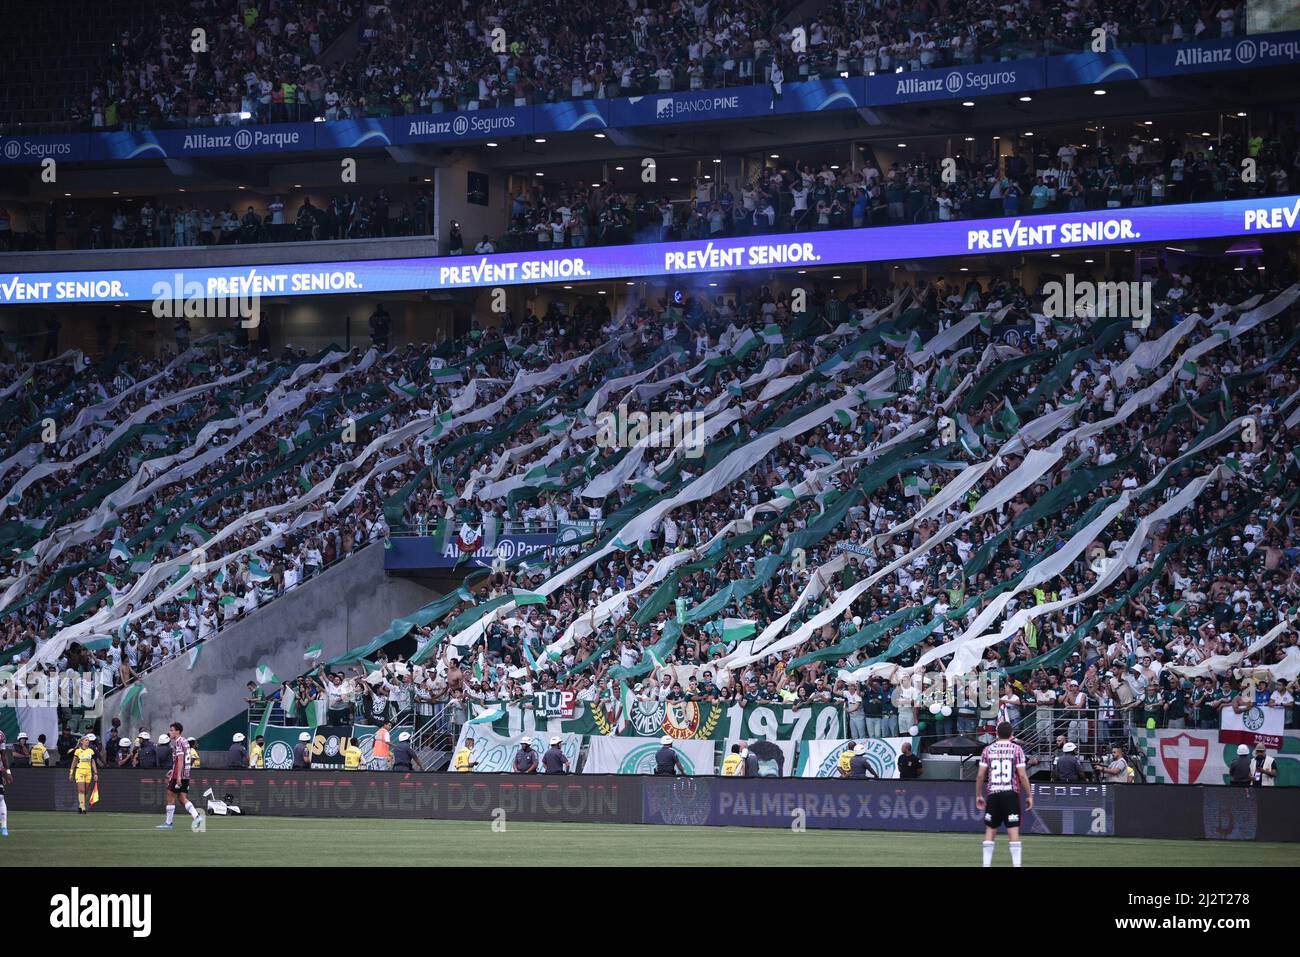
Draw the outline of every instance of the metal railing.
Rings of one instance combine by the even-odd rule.
[[[412,711],[413,719],[413,730],[410,745],[425,771],[443,770],[449,765],[460,727],[451,721],[453,710],[444,702],[417,702]]]
[[[1081,761],[1104,764],[1111,747],[1118,745],[1128,750],[1129,726],[1123,714],[1112,708],[1034,708],[1024,714],[1014,726],[1014,736],[1031,761],[1048,762],[1060,753],[1059,738],[1076,745],[1076,755]]]

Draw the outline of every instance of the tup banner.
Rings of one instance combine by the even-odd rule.
[[[655,755],[662,745],[657,741],[629,738],[593,736],[589,740],[589,748],[583,772],[590,774],[653,774],[655,769]],[[685,775],[711,775],[715,773],[714,743],[710,741],[686,740],[675,743],[673,747],[680,758]]]
[[[970,254],[1083,248],[1104,245],[1293,232],[1300,228],[1300,195],[1245,200],[843,230],[794,236],[768,236],[470,256],[211,267],[182,270],[151,269],[0,274],[0,304],[78,302],[103,303],[150,301],[199,284],[205,298],[220,298],[467,289],[569,280],[624,279],[641,276],[691,276],[799,266],[893,261]]]

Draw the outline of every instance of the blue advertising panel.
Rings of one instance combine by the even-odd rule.
[[[1147,49],[1147,76],[1163,77],[1216,71],[1294,65],[1300,61],[1300,30],[1238,38],[1230,38],[1182,44],[1150,45]]]
[[[387,146],[393,143],[392,135],[395,121],[386,118],[371,117],[365,118],[315,123],[315,148],[321,150],[363,148]]]
[[[533,133],[532,106],[512,108],[439,113],[423,115],[407,115],[391,118],[394,129],[393,142],[397,144],[442,143],[464,142]]]
[[[286,296],[478,288],[557,281],[623,279],[645,276],[689,276],[788,267],[884,262],[958,255],[1086,248],[1091,246],[1293,232],[1300,228],[1300,195],[1246,200],[871,228],[715,240],[630,245],[487,255],[215,267],[0,274],[0,304],[24,303],[149,301],[199,282],[208,298],[266,295]]]
[[[564,101],[533,106],[533,132],[567,132],[581,130],[599,130],[611,126],[612,100],[585,99]]]
[[[1085,52],[1051,57],[1046,59],[1046,87],[1061,87],[1089,85],[1105,82],[1138,79],[1146,75],[1146,46],[1112,48],[1103,53]]]
[[[58,162],[87,160],[90,156],[90,134],[71,133],[34,136],[8,137],[0,136],[0,164],[38,164],[47,158],[53,158]]]
[[[448,570],[459,566],[463,568],[490,568],[496,558],[500,558],[507,562],[536,555],[538,560],[547,558],[556,545],[555,533],[535,533],[531,534],[507,534],[498,537],[492,548],[481,547],[469,553],[462,552],[454,535],[445,544],[436,538],[428,536],[401,536],[388,539],[391,547],[384,549],[385,569],[389,571]]]
[[[648,824],[723,825],[790,828],[796,820],[809,828],[978,833],[984,830],[983,811],[977,807],[974,788],[969,781],[882,781],[866,780],[691,777],[667,778],[648,777],[643,780],[643,822]],[[1032,834],[1061,834],[1103,836],[1113,833],[1114,788],[1104,785],[1034,786],[1035,807],[1023,814],[1023,829]]]
[[[883,105],[928,100],[964,98],[1015,93],[1043,88],[1045,84],[1045,67],[1043,58],[1030,59],[897,73],[882,73],[867,78],[866,96],[869,105]]]
[[[116,160],[140,158],[185,158],[309,151],[317,148],[316,123],[294,123],[257,126],[224,126],[167,130],[125,131],[95,135],[91,151],[91,160]]]
[[[629,127],[663,125],[726,120],[769,114],[774,111],[775,98],[771,89],[765,85],[685,92],[668,91],[613,101],[613,127]]]

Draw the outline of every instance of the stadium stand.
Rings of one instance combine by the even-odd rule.
[[[1079,720],[1066,733],[1095,749],[1148,710],[1165,727],[1169,705],[1205,720],[1232,692],[1201,693],[1200,665],[1224,656],[1286,671],[1294,641],[1283,620],[1297,593],[1295,308],[1300,289],[1287,271],[1208,268],[1151,275],[1158,309],[1144,342],[1123,322],[1045,322],[1038,290],[953,283],[870,289],[793,314],[787,296],[642,304],[615,317],[602,308],[537,316],[439,344],[277,357],[225,340],[194,342],[169,362],[90,361],[78,353],[5,369],[7,417],[31,422],[5,434],[5,538],[15,557],[1,567],[5,651],[15,664],[92,674],[108,690],[222,635],[221,629],[363,546],[397,534],[427,534],[444,543],[573,520],[589,521],[594,540],[547,568],[516,567],[431,603],[327,667],[347,675],[330,701],[373,717],[410,710],[463,723],[471,708],[529,699],[533,690],[564,687],[614,708],[641,700],[844,702],[853,736],[974,730],[961,712],[927,721],[917,702],[886,695],[884,680],[961,663],[960,673],[999,666],[1028,682],[1014,710],[1043,715],[1075,707],[1109,715],[1093,737]],[[599,440],[598,414],[617,406],[626,415],[640,410],[699,415],[703,457],[647,443],[616,449]],[[1038,325],[1038,348],[1009,346],[989,334],[1004,323]],[[293,702],[328,692],[292,681],[275,692],[289,721],[305,719]],[[47,416],[60,425],[57,455],[38,462],[33,442]],[[1171,666],[1197,673],[1195,690],[1179,691]],[[956,423],[950,442],[933,437],[941,415]],[[1252,445],[1240,440],[1243,415],[1260,426]],[[397,657],[384,649],[413,637],[416,651]],[[997,641],[976,640],[1003,614]],[[674,598],[688,598],[683,622],[672,615]],[[793,549],[806,550],[806,569],[794,572]]]
[[[999,4],[978,0],[931,0],[918,4],[847,2],[822,4],[808,27],[806,51],[791,50],[792,30],[781,21],[791,7],[758,3],[646,5],[606,2],[542,11],[543,4],[482,5],[469,18],[456,4],[397,1],[362,5],[343,0],[315,3],[205,0],[199,4],[164,2],[147,5],[125,26],[95,81],[80,97],[52,98],[80,73],[51,82],[48,59],[36,86],[47,91],[39,103],[9,105],[3,123],[48,124],[71,120],[74,128],[111,129],[345,118],[497,107],[574,98],[642,95],[650,92],[773,82],[773,69],[786,82],[813,76],[854,75],[1013,59],[1079,50],[1099,27],[1119,44],[1237,36],[1244,32],[1245,2],[1199,5],[1187,0],[1055,6],[1031,0]],[[190,52],[195,19],[220,24],[203,52]],[[494,53],[488,34],[497,26],[505,30],[506,51]]]
[[[1182,76],[1083,53],[1096,28],[1116,47],[1230,40],[1246,34],[1246,2],[981,0],[503,4],[265,0],[106,2],[98,20],[52,42],[56,12],[35,3],[15,36],[31,48],[0,66],[7,88],[31,87],[0,107],[0,126],[26,134],[69,128],[103,135],[6,140],[0,249],[7,256],[0,330],[0,682],[74,682],[85,705],[59,708],[60,731],[145,722],[145,692],[172,705],[201,685],[187,677],[207,648],[202,735],[245,726],[403,723],[427,763],[440,768],[470,722],[505,728],[543,692],[562,689],[613,727],[656,705],[836,706],[852,739],[982,737],[1005,718],[1036,761],[1068,742],[1094,761],[1141,730],[1217,728],[1222,711],[1259,702],[1294,730],[1300,545],[1300,293],[1289,206],[1300,175],[1294,115],[1273,91],[1259,106],[1240,102],[1253,74],[1238,52],[1222,96],[1176,98]],[[1191,202],[1211,240],[1166,245],[1097,215],[1093,237],[988,243],[961,226],[947,252],[877,250],[840,270],[803,250],[699,271],[655,250],[608,250],[589,272],[575,254],[488,261],[492,254],[816,233],[877,226],[863,246],[957,220],[1027,218],[1122,213]],[[493,141],[348,122],[767,84],[771,102],[692,117],[666,96],[663,116],[560,118]],[[279,283],[263,322],[148,317],[141,295],[47,296],[38,279],[61,268],[89,286],[119,271],[203,270],[211,297],[267,265],[316,287]],[[1023,87],[952,89],[777,109],[782,83],[916,71],[1068,54],[1088,62]],[[419,547],[427,584],[368,608],[366,640],[292,649],[290,674],[249,659],[290,641],[261,624],[301,614],[300,639],[347,570],[349,596],[395,572],[385,556]],[[292,147],[188,147],[160,134],[179,127],[283,123],[326,131]],[[1047,308],[1061,279],[1143,286],[1150,319]],[[502,285],[441,275],[520,265],[554,267]],[[27,176],[40,146],[66,148],[57,183]],[[1071,113],[1115,67],[1121,70],[1097,119]],[[539,552],[497,555],[498,540],[552,536]],[[406,313],[398,335],[377,298],[392,288]],[[377,283],[329,285],[349,268],[350,255]],[[353,316],[373,307],[368,347],[354,344]],[[78,317],[78,345],[60,348],[63,310]],[[666,176],[641,179],[642,153],[657,154]],[[1187,82],[1198,97],[1215,79],[1208,68]]]

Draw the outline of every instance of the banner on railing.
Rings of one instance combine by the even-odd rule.
[[[462,727],[461,734],[456,746],[457,751],[464,747],[467,739],[472,738],[474,742],[471,758],[475,763],[472,771],[482,773],[513,772],[515,756],[521,750],[524,737],[530,738],[530,747],[537,753],[540,773],[540,762],[543,754],[550,746],[550,737],[555,736],[561,737],[560,748],[569,760],[570,772],[576,771],[582,744],[581,735],[570,733],[499,734],[489,726],[467,724]]]
[[[1136,730],[1133,736],[1145,758],[1142,769],[1147,783],[1224,785],[1230,783],[1229,766],[1236,759],[1238,744],[1220,740],[1220,732],[1216,730],[1188,729]],[[1280,749],[1267,752],[1277,773],[1274,783],[1278,786],[1300,786],[1300,731],[1282,732]]]
[[[862,744],[866,750],[865,756],[871,769],[877,777],[884,779],[898,778],[897,760],[904,744],[912,741],[910,737],[865,738],[857,742],[845,739],[831,740],[812,740],[801,745],[797,773],[798,777],[840,778],[839,765],[841,756],[855,744]]]
[[[838,739],[842,736],[844,725],[840,706],[835,704],[789,705],[736,705],[677,701],[637,703],[628,716],[607,712],[599,703],[579,702],[573,720],[547,719],[530,707],[507,705],[504,715],[491,723],[492,730],[501,735],[568,733],[584,735],[636,737],[660,737],[666,734],[677,740],[703,739],[729,741]]]
[[[344,770],[343,752],[354,739],[362,753],[362,769],[372,769],[374,735],[378,730],[378,726],[352,725],[322,725],[311,729],[301,726],[268,726],[264,731],[265,747],[263,759],[265,769],[285,770],[292,769],[294,749],[304,732],[308,733],[309,766],[316,770]],[[249,741],[257,730],[250,724]],[[395,741],[398,732],[395,728],[392,733]]]
[[[663,745],[659,741],[628,738],[594,736],[589,739],[589,747],[583,772],[594,774],[653,774],[656,766],[656,754]],[[712,741],[684,740],[674,743],[673,749],[681,760],[682,773],[689,776],[715,774],[715,746]]]
[[[1284,733],[1283,708],[1265,707],[1255,704],[1247,710],[1239,712],[1234,707],[1226,707],[1220,710],[1220,742],[1227,744],[1245,744],[1252,748],[1261,742],[1268,748],[1277,748],[1281,746]]]

